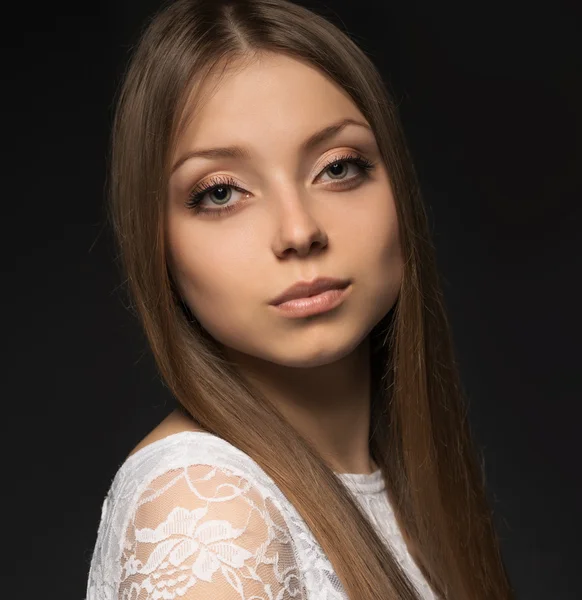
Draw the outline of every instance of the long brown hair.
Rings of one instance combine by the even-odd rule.
[[[132,55],[120,89],[113,130],[110,178],[111,213],[130,289],[161,374],[180,404],[203,428],[245,452],[265,470],[299,512],[329,558],[349,597],[354,600],[415,599],[419,597],[383,542],[328,463],[300,433],[224,359],[217,344],[199,326],[177,294],[167,262],[164,215],[171,154],[182,126],[196,106],[197,91],[218,66],[265,51],[283,53],[311,63],[347,91],[372,128],[391,181],[397,209],[404,265],[402,286],[395,307],[372,331],[370,453],[384,474],[390,499],[409,548],[431,586],[440,597],[455,600],[507,599],[512,597],[485,494],[484,478],[471,441],[464,400],[426,217],[416,177],[394,105],[375,66],[346,33],[321,16],[284,0],[179,0],[163,7],[147,24]]]

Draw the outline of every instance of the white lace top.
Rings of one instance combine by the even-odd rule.
[[[348,600],[347,595],[326,555],[299,514],[267,474],[247,455],[224,440],[207,432],[181,432],[149,444],[125,460],[117,472],[103,504],[97,539],[90,566],[86,600],[288,600]],[[340,478],[355,495],[425,600],[436,599],[407,550],[388,501],[382,476],[379,470],[371,474],[339,474]]]

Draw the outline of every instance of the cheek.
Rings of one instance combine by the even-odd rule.
[[[212,323],[224,317],[226,310],[230,316],[240,311],[240,303],[236,301],[240,296],[240,291],[248,288],[249,278],[256,277],[257,237],[246,227],[231,228],[224,222],[214,222],[200,223],[188,218],[177,217],[169,220],[167,231],[170,266],[180,293],[192,311],[206,328],[213,329]]]
[[[362,293],[360,297],[365,305],[364,312],[369,309],[372,319],[379,319],[392,308],[398,296],[402,282],[403,262],[395,203],[390,192],[368,197],[362,204],[362,210],[353,212],[350,217],[350,226],[354,240],[351,245],[344,245],[348,253],[345,257],[346,261],[354,265],[355,272]]]
[[[402,262],[400,244],[398,222],[395,203],[388,184],[363,197],[360,201],[351,206],[345,213],[342,220],[343,235],[341,252],[347,252],[346,257],[353,254],[358,263],[357,268],[362,269],[362,273],[366,273],[366,267],[370,270],[383,270],[384,274],[388,273]]]

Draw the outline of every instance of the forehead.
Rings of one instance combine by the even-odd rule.
[[[176,152],[184,151],[194,144],[202,146],[245,141],[249,143],[281,139],[298,140],[324,124],[348,117],[364,120],[359,110],[347,92],[314,66],[301,60],[281,54],[268,53],[249,59],[243,59],[215,69],[198,89],[192,93],[185,107],[187,117],[177,140]]]

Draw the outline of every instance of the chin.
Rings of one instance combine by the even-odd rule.
[[[333,364],[347,357],[356,351],[369,334],[376,322],[376,319],[356,320],[346,319],[334,322],[305,323],[303,327],[292,327],[282,331],[257,326],[250,336],[248,331],[237,331],[235,336],[232,328],[225,328],[214,337],[231,356],[236,361],[238,356],[245,363],[248,359],[262,361],[283,367],[309,369]]]
[[[366,338],[367,332],[362,332],[361,335],[343,336],[321,336],[317,339],[294,340],[292,344],[290,339],[285,342],[281,339],[279,344],[272,345],[262,358],[281,366],[299,368],[314,368],[332,364],[345,358],[356,350],[362,341]]]
[[[269,361],[278,365],[286,367],[306,369],[319,367],[335,363],[345,357],[348,353],[338,353],[337,351],[333,352],[330,351],[311,354],[302,353],[297,355],[278,356],[270,357]]]

